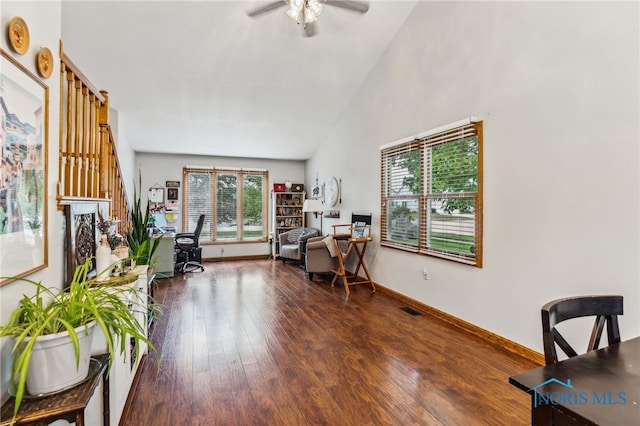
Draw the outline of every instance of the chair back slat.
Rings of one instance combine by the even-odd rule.
[[[602,296],[584,296],[559,299],[546,303],[541,310],[543,335],[543,343],[545,355],[545,361],[547,365],[558,362],[556,345],[569,357],[577,356],[577,353],[555,327],[559,323],[576,318],[591,316],[595,316],[595,321],[587,347],[587,351],[598,349],[605,324],[607,328],[607,336],[608,344],[621,342],[617,315],[623,315],[623,297],[618,295],[604,295]]]

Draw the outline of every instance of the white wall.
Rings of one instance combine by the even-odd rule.
[[[117,149],[118,157],[127,196],[130,204],[133,200],[134,182],[137,182],[137,173],[134,173],[135,167],[135,153],[130,144],[126,132],[126,120],[115,110],[111,110],[109,120],[115,140]]]
[[[179,196],[181,201],[184,184],[182,180],[182,172],[184,166],[230,167],[256,168],[269,170],[269,189],[274,182],[283,182],[290,180],[295,183],[304,182],[304,161],[285,161],[261,159],[251,159],[188,155],[176,155],[136,153],[136,166],[141,171],[142,179],[142,202],[146,203],[148,189],[156,184],[164,187],[167,180],[181,181]],[[245,243],[237,244],[225,243],[209,245],[205,242],[202,246],[202,258],[211,258],[259,255],[265,255],[269,253],[269,243]],[[176,223],[179,232],[181,229],[181,216],[177,215]],[[224,247],[224,255],[220,252]],[[268,219],[271,220],[271,212]],[[136,171],[136,182],[138,176]]]
[[[48,80],[41,79],[49,88],[48,177],[47,187],[48,191],[47,203],[48,215],[48,267],[28,277],[33,280],[40,281],[49,286],[61,287],[63,276],[63,249],[64,241],[63,216],[56,208],[56,178],[58,174],[59,98],[59,46],[61,22],[61,9],[59,1],[39,2],[31,2],[27,1],[13,2],[2,1],[0,5],[0,27],[5,35],[0,38],[0,46],[34,74],[38,75],[35,64],[38,51],[43,45],[50,49],[54,57],[54,68],[52,76]],[[13,282],[0,287],[0,324],[4,324],[23,294],[33,294],[33,287],[22,282]],[[10,21],[15,16],[21,16],[28,25],[30,36],[30,47],[25,55],[17,55],[9,46],[6,31]],[[8,397],[7,393],[10,367],[11,343],[9,339],[0,339],[0,401],[4,402]]]
[[[625,297],[625,314],[620,323],[624,340],[640,334],[639,213],[639,3],[578,2],[420,2],[314,157],[307,162],[306,183],[314,181],[317,170],[321,181],[332,175],[343,179],[342,222],[351,212],[374,213],[374,225],[379,227],[380,205],[379,146],[472,115],[484,120],[484,267],[480,269],[373,245],[368,248],[368,262],[374,281],[436,308],[541,352],[540,308],[546,301],[573,294],[618,293]],[[428,282],[421,277],[424,266],[431,272]],[[325,232],[332,221],[324,219]]]

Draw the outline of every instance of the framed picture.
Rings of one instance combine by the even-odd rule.
[[[167,188],[167,200],[169,201],[173,201],[178,200],[178,188],[177,188],[169,187],[171,188]]]
[[[313,186],[311,192],[311,197],[314,199],[323,199],[324,193],[323,195],[322,187],[316,183],[317,184]]]
[[[168,188],[179,188],[180,186],[180,181],[166,181],[165,186]]]
[[[48,263],[47,240],[47,204],[48,104],[49,89],[40,79],[12,57],[8,52],[0,48],[0,103],[4,106],[0,110],[2,126],[0,130],[0,254],[0,278],[0,285],[2,285],[47,267]]]
[[[69,285],[78,266],[84,263],[87,259],[91,259],[91,264],[89,277],[95,277],[96,273],[96,262],[95,258],[96,248],[99,244],[100,232],[97,228],[99,204],[93,203],[75,202],[64,206],[65,218],[65,252],[66,256],[65,279],[65,286]],[[103,207],[103,211],[108,209],[107,202]]]
[[[340,218],[340,210],[325,210],[323,216],[329,218]]]
[[[164,188],[158,187],[153,187],[149,189],[148,199],[149,198],[150,203],[164,203]]]

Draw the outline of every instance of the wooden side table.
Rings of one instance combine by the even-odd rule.
[[[47,425],[54,421],[62,419],[80,426],[84,426],[84,412],[101,378],[103,379],[103,409],[104,425],[109,425],[109,382],[107,371],[109,354],[92,356],[100,362],[99,370],[88,380],[68,390],[49,396],[36,399],[23,399],[17,416],[14,425],[23,425],[42,426]],[[12,396],[0,409],[0,426],[10,425],[13,418],[15,401]]]
[[[334,234],[333,237],[336,243],[338,255],[338,268],[330,270],[335,274],[331,284],[334,285],[338,278],[341,278],[347,295],[351,294],[350,293],[349,287],[354,285],[365,284],[369,284],[373,292],[377,291],[364,261],[364,255],[366,251],[367,242],[373,241],[371,237],[356,238],[352,238],[351,234]],[[352,273],[346,271],[345,264],[353,253],[357,258],[356,270]],[[346,241],[348,245],[345,253],[343,255],[340,245],[340,241]],[[359,275],[360,267],[364,272],[367,279],[360,279]]]

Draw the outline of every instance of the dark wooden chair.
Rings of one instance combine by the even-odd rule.
[[[598,349],[605,324],[607,325],[607,334],[608,344],[621,342],[617,315],[623,315],[623,297],[618,295],[599,295],[595,296],[584,296],[564,298],[550,301],[541,308],[545,361],[547,365],[558,363],[556,344],[569,358],[578,354],[559,332],[556,328],[556,325],[566,320],[582,317],[595,316],[595,321],[586,352]]]

